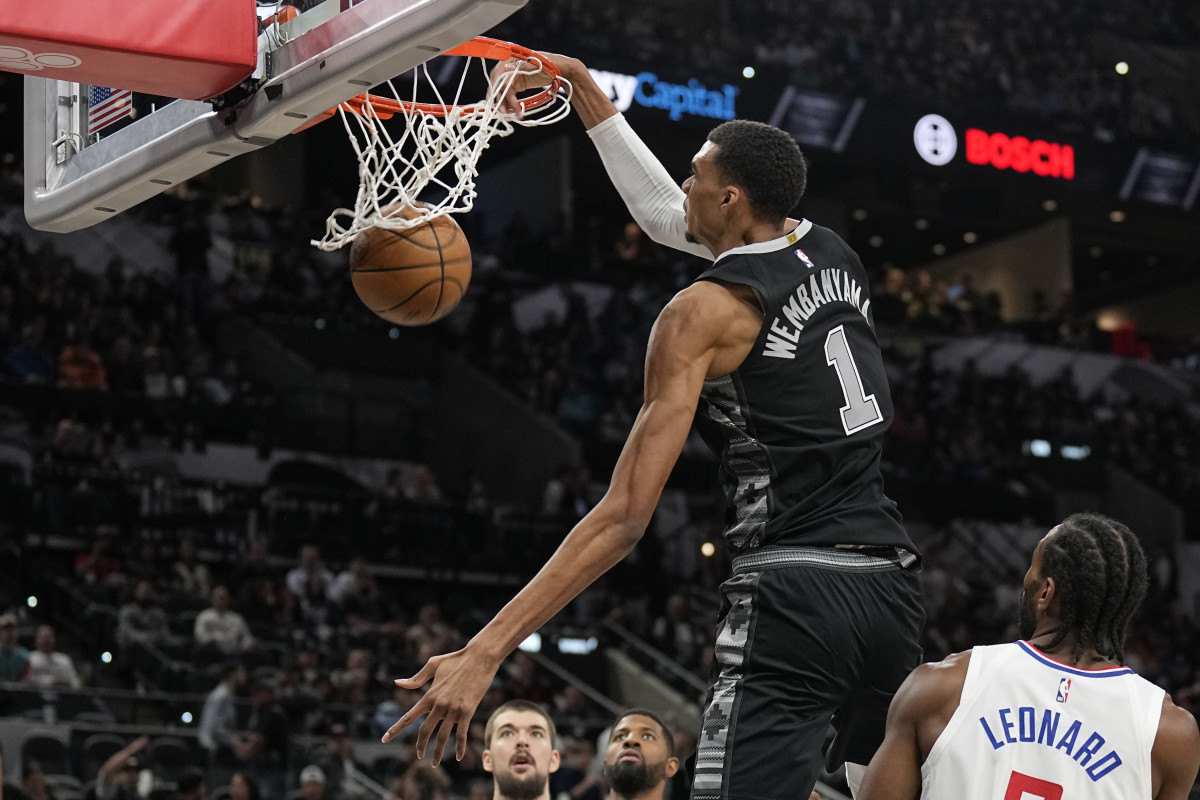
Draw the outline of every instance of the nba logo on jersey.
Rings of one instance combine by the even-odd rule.
[[[1056,700],[1061,703],[1065,703],[1067,701],[1068,695],[1071,685],[1071,680],[1068,678],[1062,678],[1059,683]]]
[[[806,264],[807,268],[812,269],[815,267],[814,263],[812,262],[802,249],[798,248],[794,251],[797,257],[804,263]]]

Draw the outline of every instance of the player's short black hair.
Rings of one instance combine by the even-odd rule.
[[[807,167],[804,157],[792,136],[780,129],[764,123],[745,120],[734,120],[720,124],[709,133],[708,140],[718,147],[713,160],[725,180],[742,188],[746,193],[755,216],[762,221],[777,222],[786,218],[802,197],[806,187]]]
[[[1102,657],[1123,664],[1128,622],[1143,600],[1148,582],[1146,560],[1141,544],[1129,528],[1116,520],[1094,513],[1078,513],[1066,518],[1045,544],[1040,577],[1055,579],[1060,607],[1061,625],[1046,647],[1054,647],[1073,631],[1076,635],[1074,656],[1077,663],[1087,647],[1094,648]]]
[[[676,757],[676,749],[673,732],[658,713],[646,708],[636,707],[621,711],[613,720],[612,727],[614,732],[621,720],[634,715],[644,716],[654,721],[660,728],[668,750],[668,757]]]

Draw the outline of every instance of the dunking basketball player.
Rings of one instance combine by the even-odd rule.
[[[1147,581],[1145,558],[1138,540],[1126,526],[1098,514],[1074,514],[1048,533],[1034,549],[1019,605],[1019,641],[955,654],[938,663],[922,665],[909,676],[892,702],[885,741],[870,764],[862,784],[861,800],[946,800],[950,798],[1087,798],[1101,800],[1186,800],[1200,765],[1200,737],[1195,720],[1160,688],[1123,667],[1127,624],[1143,598]]]
[[[826,759],[831,769],[846,761],[852,786],[882,740],[889,699],[921,657],[918,636],[924,619],[917,573],[918,556],[879,474],[881,446],[893,410],[873,322],[866,272],[855,252],[831,230],[788,216],[806,188],[806,163],[791,136],[766,124],[735,120],[716,127],[693,159],[688,180],[677,186],[576,59],[550,56],[574,86],[573,101],[615,184],[639,224],[657,241],[715,262],[663,309],[649,338],[643,403],[601,502],[573,529],[544,568],[463,650],[430,659],[414,677],[396,683],[414,689],[433,679],[431,690],[384,736],[386,740],[426,713],[417,739],[422,753],[438,725],[434,759],[439,760],[453,725],[465,726],[504,656],[637,545],[694,421],[719,455],[727,502],[725,539],[733,558],[733,575],[723,586],[724,603],[716,647],[717,665],[700,734],[692,798],[808,798],[822,767],[822,745],[831,720],[837,732]]]

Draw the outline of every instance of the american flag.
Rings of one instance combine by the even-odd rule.
[[[128,90],[120,90],[97,86],[90,86],[88,104],[89,109],[88,118],[88,134],[93,134],[105,127],[132,113],[132,93]]]

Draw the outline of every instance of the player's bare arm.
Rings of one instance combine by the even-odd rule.
[[[924,664],[916,668],[903,683],[889,706],[885,739],[868,766],[857,796],[857,800],[915,800],[921,795],[921,767],[958,706],[970,656],[969,652],[951,655],[941,662]]]
[[[1187,710],[1175,705],[1170,696],[1166,695],[1163,700],[1163,706],[1158,730],[1151,752],[1153,795],[1156,800],[1186,800],[1189,796],[1200,768],[1200,731],[1194,718]]]
[[[641,538],[689,432],[704,380],[733,370],[751,347],[761,321],[755,322],[757,311],[742,297],[714,283],[699,283],[680,292],[661,313],[650,336],[643,404],[615,468],[608,492],[592,511],[575,526],[540,572],[460,651],[431,658],[414,677],[395,682],[404,688],[418,688],[432,679],[432,688],[383,736],[386,742],[423,715],[427,716],[417,735],[417,751],[421,758],[436,731],[433,760],[439,763],[453,726],[465,728],[503,659],[597,578],[627,555]],[[465,755],[465,737],[456,737],[458,759]]]

